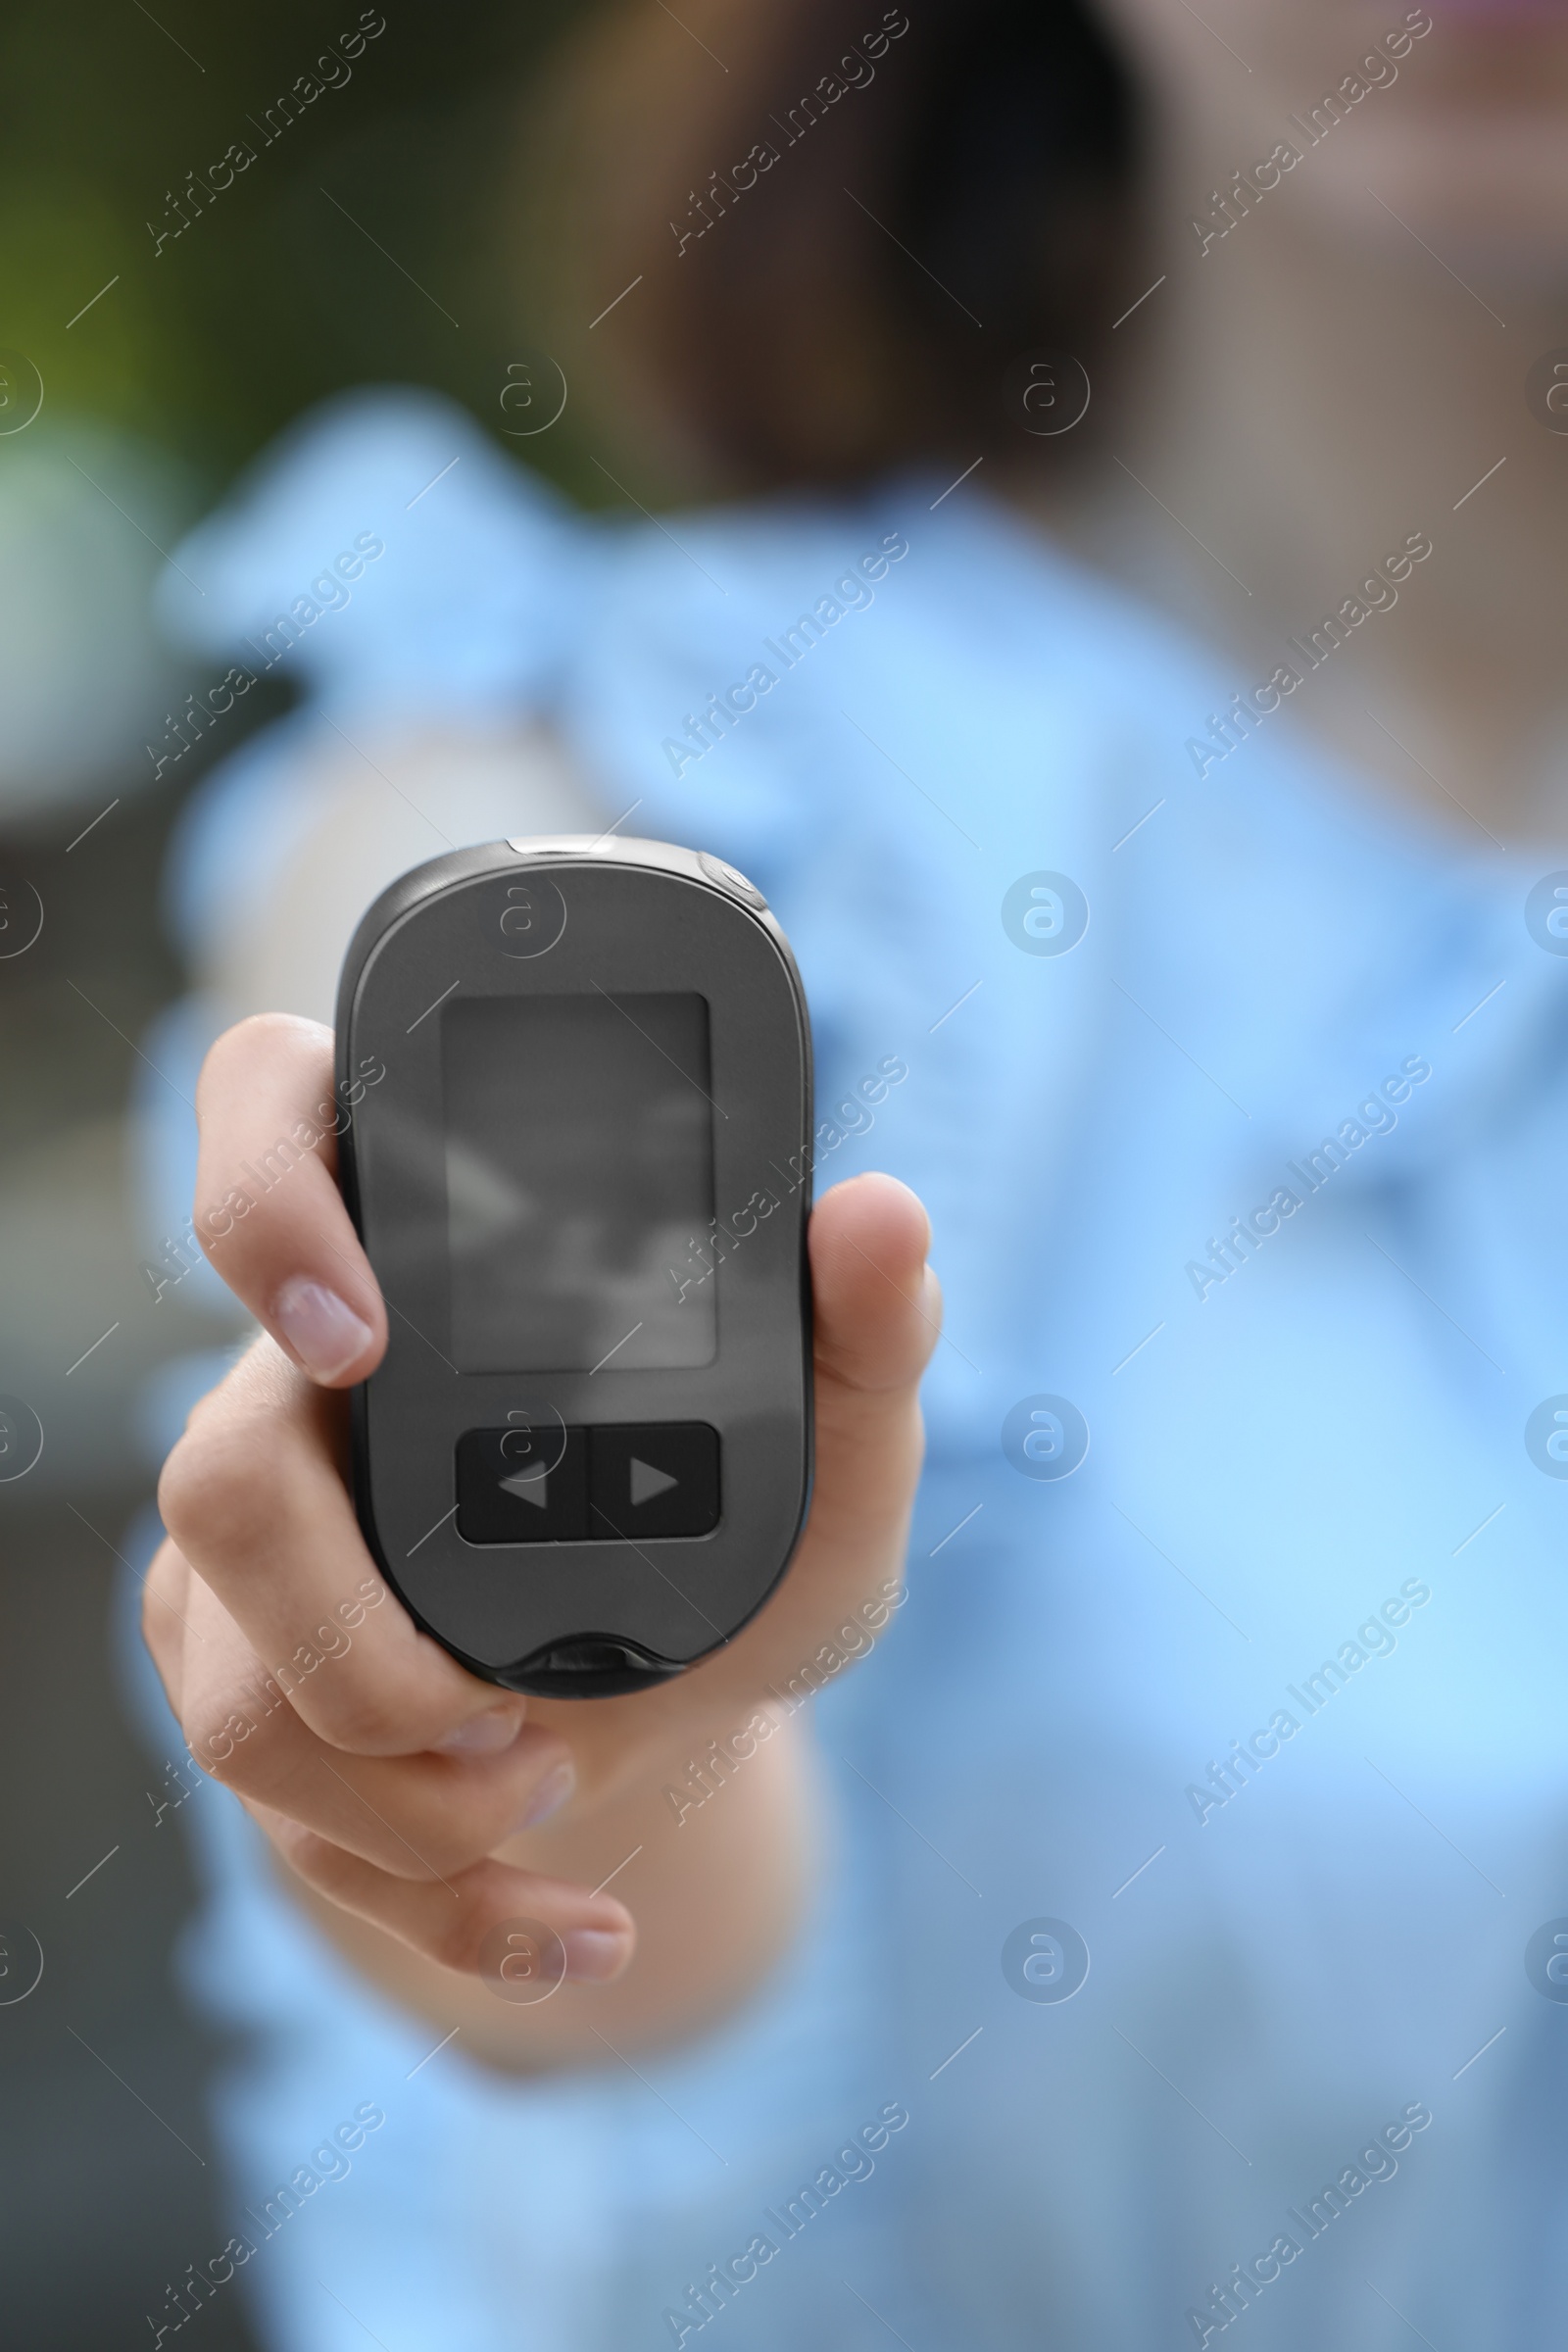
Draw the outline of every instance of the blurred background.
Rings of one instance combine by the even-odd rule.
[[[0,2067],[7,2123],[0,2158],[5,2339],[37,2352],[145,2341],[169,2282],[221,2244],[203,2101],[205,2049],[171,1982],[171,1951],[191,1899],[164,1759],[143,1752],[121,1709],[108,1633],[111,1576],[154,1486],[143,1395],[159,1363],[233,1337],[185,1284],[154,1296],[125,1114],[135,1085],[161,1083],[137,1054],[151,1021],[184,985],[160,910],[160,873],[172,826],[203,773],[287,700],[266,679],[187,749],[176,725],[184,699],[215,680],[157,641],[149,604],[163,556],[280,425],[335,389],[382,379],[447,390],[500,434],[508,367],[535,341],[517,290],[519,129],[531,75],[574,8],[565,0],[318,6],[213,12],[180,0],[89,0],[71,10],[15,0],[0,31],[0,1646],[6,1803],[0,1831]],[[607,487],[582,457],[569,415],[527,455],[587,502]],[[240,2311],[221,2296],[200,2318],[208,2352],[247,2343]],[[320,90],[268,142],[277,101],[304,74]],[[326,87],[313,68],[329,42],[350,51],[366,41]],[[257,160],[220,191],[221,158],[239,140]]]

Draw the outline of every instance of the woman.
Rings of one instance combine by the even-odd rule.
[[[250,2037],[222,2102],[237,2203],[228,2262],[279,2345],[627,2347],[643,2343],[1197,2344],[1517,2346],[1561,2313],[1565,1772],[1558,1696],[1564,1014],[1557,907],[1559,357],[1568,30],[1544,7],[1289,13],[1169,0],[844,22],[803,5],[767,25],[716,5],[594,36],[557,99],[575,174],[560,226],[566,376],[580,347],[672,479],[773,496],[648,522],[583,523],[438,403],[376,395],[314,419],[183,552],[182,624],[226,661],[291,614],[304,708],[208,790],[175,885],[207,994],[152,1051],[160,1066],[241,1011],[326,1018],[341,944],[380,882],[450,841],[611,826],[710,846],[758,878],[793,937],[811,997],[819,1062],[819,1485],[791,1579],[737,1644],[658,1697],[518,1709],[418,1640],[368,1567],[341,1486],[342,1393],[378,1358],[387,1320],[317,1150],[232,1222],[212,1263],[270,1333],[198,1414],[169,1469],[148,1638],[196,1756],[239,1793],[194,1806],[217,1890],[194,1960],[205,1999]],[[326,1087],[325,1035],[278,1018],[226,1035],[204,1072],[197,1227]],[[564,1937],[572,1981],[537,2008],[494,1996],[484,1936],[523,1914]],[[267,1673],[358,1594],[282,1709],[260,1696]],[[368,538],[350,602],[305,584]],[[897,1602],[924,1357],[925,1462]],[[921,1212],[880,1163],[926,1202],[949,1304],[941,1340]]]

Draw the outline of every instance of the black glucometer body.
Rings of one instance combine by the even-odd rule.
[[[810,1190],[811,1058],[806,999],[786,938],[757,889],[716,857],[613,837],[523,840],[459,852],[415,868],[382,894],[360,922],[343,966],[336,1014],[340,1099],[355,1105],[339,1144],[341,1189],[387,1303],[390,1340],[381,1365],[353,1395],[353,1472],[359,1520],[373,1557],[417,1622],[477,1674],[516,1690],[586,1697],[657,1685],[733,1636],[783,1574],[804,1519],[810,1478],[810,1350],[806,1231]]]

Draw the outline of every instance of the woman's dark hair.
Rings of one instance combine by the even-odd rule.
[[[628,403],[698,474],[724,488],[838,478],[920,454],[974,453],[1009,430],[1004,381],[1023,353],[1071,351],[1088,360],[1125,295],[1137,133],[1132,82],[1092,8],[1075,0],[713,0],[681,9],[680,28],[646,1],[595,28],[557,131],[568,204],[544,229],[556,256],[555,331],[624,416]],[[572,336],[564,312],[636,281],[612,313]]]

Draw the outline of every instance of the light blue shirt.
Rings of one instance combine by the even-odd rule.
[[[930,1436],[905,1604],[876,1655],[815,1702],[829,1784],[832,1862],[804,1936],[746,2012],[676,2054],[534,2084],[490,2076],[369,1993],[276,1892],[238,1810],[212,1788],[186,1805],[212,1891],[186,1954],[199,1998],[242,2041],[219,2087],[233,2221],[263,2339],[295,2352],[346,2352],[369,2330],[394,2352],[630,2352],[664,2345],[1153,2352],[1240,2331],[1256,2352],[1372,2352],[1425,2337],[1441,2352],[1508,2352],[1562,2333],[1568,2011],[1530,1937],[1568,1913],[1568,1727],[1563,1700],[1568,1425],[1568,966],[1526,894],[1560,862],[1400,815],[1310,740],[1312,678],[1200,779],[1187,747],[1249,680],[974,493],[906,475],[847,498],[618,524],[576,517],[441,402],[381,393],[312,417],[182,550],[166,591],[173,626],[232,662],[359,532],[385,542],[348,606],[308,621],[286,662],[308,700],[205,785],[173,861],[171,904],[187,941],[263,899],[309,817],[295,756],[331,719],[544,717],[633,830],[713,849],[759,880],[795,942],[816,1026],[823,1183],[875,1164],[915,1185],[930,1208],[949,1316],[924,1391]],[[150,1096],[146,1141],[166,1232],[188,1206],[189,1136]],[[342,2180],[310,2156],[362,2102],[385,2112]],[[304,2165],[319,2182],[270,2234],[244,2216]],[[908,1070],[871,1108],[835,1113],[890,1058]],[[159,1058],[199,1048],[201,1013],[166,1022]]]

